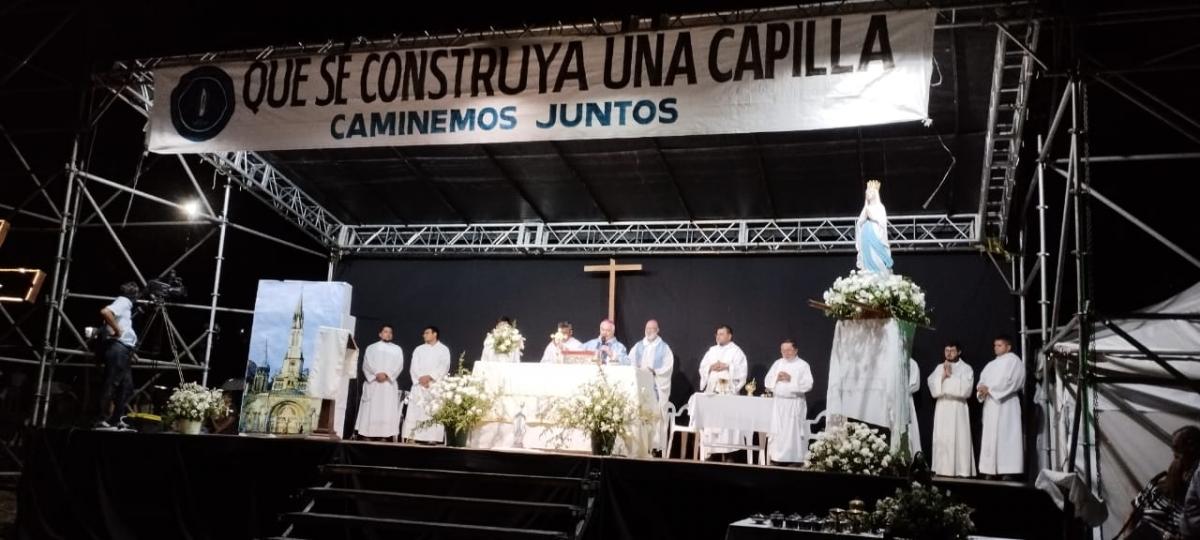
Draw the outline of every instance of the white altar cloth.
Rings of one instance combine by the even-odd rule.
[[[590,435],[582,432],[573,433],[566,446],[557,449],[552,439],[555,432],[545,418],[555,399],[572,397],[581,386],[599,377],[601,368],[609,382],[615,384],[637,400],[646,410],[657,411],[653,377],[647,370],[639,370],[631,366],[610,365],[602,366],[579,364],[477,362],[473,372],[483,378],[488,388],[501,388],[502,395],[495,414],[473,430],[468,440],[467,447],[494,449],[534,449],[591,452]],[[652,423],[636,430],[635,436],[626,441],[618,440],[614,453],[634,457],[648,457],[653,427]],[[524,416],[525,433],[519,442],[515,439],[518,415]]]

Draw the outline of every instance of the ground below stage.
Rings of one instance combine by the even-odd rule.
[[[844,507],[852,497],[872,502],[903,484],[901,479],[808,472],[800,470],[666,460],[641,460],[301,439],[48,430],[32,432],[19,492],[17,527],[19,538],[257,538],[282,534],[280,515],[304,508],[303,488],[319,485],[322,464],[368,465],[550,476],[579,476],[588,471],[600,471],[599,490],[586,539],[723,539],[728,524],[756,512],[823,512],[832,506]],[[966,481],[937,482],[977,510],[974,518],[980,535],[1030,539],[1061,537],[1060,515],[1045,494],[1018,484]],[[469,484],[456,495],[471,496]]]

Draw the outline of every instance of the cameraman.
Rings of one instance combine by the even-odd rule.
[[[138,285],[133,282],[127,282],[120,287],[120,295],[109,305],[102,309],[100,313],[108,330],[109,338],[103,348],[104,368],[104,387],[101,392],[95,429],[124,429],[128,427],[120,420],[124,414],[133,389],[132,374],[132,356],[137,340],[132,324],[134,301],[141,295]],[[107,411],[110,400],[112,404],[111,414]]]

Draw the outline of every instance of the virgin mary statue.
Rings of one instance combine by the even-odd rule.
[[[882,274],[890,274],[893,263],[888,238],[886,210],[880,199],[879,191],[881,185],[878,180],[869,180],[865,192],[865,203],[856,223],[856,248],[858,252],[856,266],[861,271]]]

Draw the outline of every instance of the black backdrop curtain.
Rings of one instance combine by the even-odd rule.
[[[617,275],[617,338],[629,348],[641,338],[644,322],[651,317],[660,321],[662,335],[676,355],[671,401],[680,406],[697,387],[699,359],[713,342],[716,325],[729,324],[749,360],[749,376],[760,382],[779,352],[779,342],[787,336],[796,340],[800,356],[810,364],[816,384],[808,399],[811,416],[823,410],[834,321],[806,304],[808,299],[820,299],[824,290],[853,267],[854,257],[847,255],[777,256],[672,256],[619,258],[618,263],[642,263],[644,271]],[[585,274],[583,265],[608,262],[597,258],[422,259],[344,259],[334,276],[353,285],[352,313],[357,316],[356,338],[363,347],[377,340],[377,327],[384,322],[394,325],[397,342],[409,358],[425,325],[437,325],[455,360],[465,351],[468,367],[480,354],[484,335],[502,314],[515,318],[527,341],[523,361],[539,361],[557,321],[571,321],[581,342],[596,336],[607,311],[608,274]],[[913,355],[922,370],[922,388],[915,401],[925,448],[929,445],[933,404],[923,380],[941,359],[943,345],[951,339],[962,342],[966,359],[979,373],[991,356],[991,337],[1015,331],[1015,301],[989,260],[979,254],[898,254],[895,267],[926,290],[927,304],[933,309],[933,329],[918,329]],[[352,427],[357,403],[354,388],[346,422]],[[406,369],[400,380],[403,389],[411,386]]]

